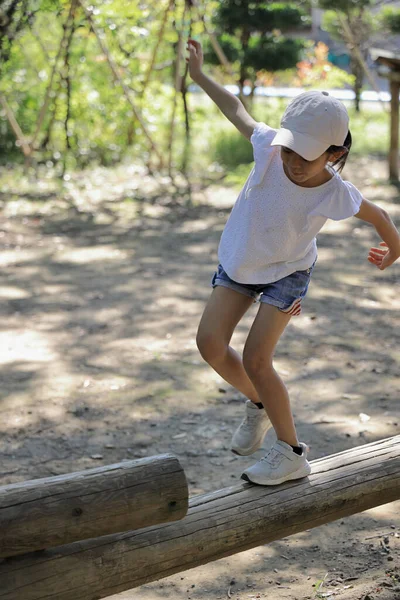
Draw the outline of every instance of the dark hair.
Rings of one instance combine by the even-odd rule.
[[[350,151],[352,143],[352,138],[350,130],[349,130],[342,146],[331,145],[327,150],[328,153],[332,153],[341,150],[345,149],[346,151],[341,157],[331,164],[332,167],[336,167],[337,172],[340,173],[343,169],[347,160],[348,155]]]

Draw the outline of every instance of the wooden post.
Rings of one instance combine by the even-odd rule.
[[[76,541],[180,519],[186,514],[188,506],[188,489],[184,472],[178,460],[170,454],[124,462],[71,474],[8,485],[0,488],[0,558],[56,546]],[[0,596],[2,588],[0,576]]]
[[[257,486],[245,483],[194,498],[187,516],[176,523],[72,544],[52,550],[7,560],[0,564],[0,600],[95,600],[261,545],[400,498],[400,435],[313,461],[311,475],[307,478],[271,487]]]
[[[399,103],[400,81],[400,72],[395,73],[391,73],[390,76],[391,108],[390,131],[389,167],[389,177],[391,181],[399,182]]]
[[[384,70],[378,70],[378,74],[389,79],[391,96],[390,125],[390,145],[388,157],[389,171],[389,179],[397,184],[399,181],[399,103],[400,81],[400,56],[388,51],[373,47],[370,51],[373,59],[380,64],[384,66]]]

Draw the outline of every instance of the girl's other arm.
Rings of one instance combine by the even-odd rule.
[[[240,100],[228,91],[221,85],[205,75],[202,70],[203,60],[203,54],[201,44],[195,40],[189,39],[188,44],[189,57],[187,61],[189,65],[189,73],[192,78],[207,94],[244,137],[250,139],[257,122],[251,117]]]
[[[384,270],[396,261],[400,256],[400,235],[388,213],[371,202],[363,198],[359,212],[354,216],[373,225],[383,241],[380,248],[372,247],[369,252],[368,261],[377,266],[380,270]]]

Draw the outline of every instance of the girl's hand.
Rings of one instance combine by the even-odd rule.
[[[203,62],[203,53],[201,43],[192,39],[189,39],[187,43],[187,49],[189,52],[189,57],[185,59],[189,66],[189,73],[192,79],[196,82],[196,77],[201,74]]]
[[[371,248],[369,252],[368,261],[377,266],[380,270],[384,270],[392,264],[399,258],[400,252],[395,252],[389,249],[385,241],[380,243],[381,248]]]

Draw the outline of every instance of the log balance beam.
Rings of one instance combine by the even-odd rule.
[[[173,523],[75,543],[45,551],[3,560],[0,564],[0,600],[97,600],[230,555],[396,500],[400,499],[400,435],[313,461],[311,476],[271,488],[244,483],[193,498],[187,515],[183,520]]]
[[[188,509],[188,487],[183,469],[175,456],[167,455],[128,461],[70,474],[18,483],[0,487],[0,557],[6,557],[62,545],[81,540],[172,521],[184,517]]]

